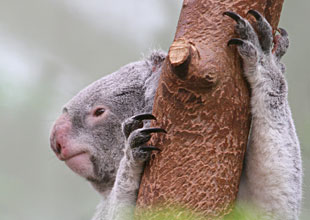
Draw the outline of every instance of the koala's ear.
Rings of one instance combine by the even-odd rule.
[[[157,66],[162,64],[165,59],[167,55],[167,53],[161,50],[154,50],[156,51],[152,51],[152,52],[147,59],[151,62],[153,66]]]

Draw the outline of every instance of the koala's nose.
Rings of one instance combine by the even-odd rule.
[[[71,123],[67,114],[65,113],[64,113],[57,119],[52,129],[50,139],[50,144],[52,149],[55,153],[57,156],[61,156],[61,155],[63,151],[66,147],[68,140],[69,135],[71,130]]]
[[[61,151],[63,147],[62,147],[60,143],[56,140],[56,146],[53,147],[55,152],[58,154],[61,154]]]

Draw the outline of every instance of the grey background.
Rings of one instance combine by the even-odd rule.
[[[0,220],[7,220],[53,220],[58,219],[75,220],[90,219],[94,211],[99,198],[88,183],[73,173],[61,162],[57,160],[49,146],[49,132],[53,122],[60,113],[62,105],[81,89],[91,82],[117,69],[126,63],[140,59],[153,48],[168,49],[172,41],[182,1],[151,0],[147,1],[133,0],[129,1],[111,0],[106,1],[94,0],[29,0],[25,1],[9,0],[0,0]],[[289,84],[289,99],[302,147],[304,166],[304,198],[303,219],[310,215],[310,178],[309,174],[310,142],[310,89],[309,18],[310,1],[305,0],[293,1],[285,0],[280,26],[286,28],[290,35],[291,45],[289,51],[284,60],[288,72],[287,77]]]

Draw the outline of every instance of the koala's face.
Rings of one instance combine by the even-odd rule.
[[[100,187],[112,187],[120,161],[123,156],[123,151],[125,138],[121,128],[121,124],[125,119],[138,113],[144,113],[145,107],[145,100],[144,96],[145,92],[144,84],[148,76],[152,75],[152,67],[148,61],[139,61],[125,66],[115,72],[96,81],[81,91],[64,106],[62,115],[57,120],[53,126],[50,139],[51,147],[59,159],[65,162],[67,166],[80,175]]]
[[[123,154],[124,137],[121,130],[121,123],[124,117],[116,110],[115,105],[111,100],[111,95],[105,94],[105,89],[101,87],[100,83],[94,83],[82,91],[65,105],[62,113],[53,126],[50,139],[51,147],[59,159],[65,162],[68,167],[81,176],[96,184],[98,183],[102,186],[109,187],[113,186],[120,160]]]

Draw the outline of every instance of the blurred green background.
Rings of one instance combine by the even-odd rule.
[[[91,82],[117,69],[126,63],[140,59],[152,49],[157,48],[168,49],[172,41],[175,30],[182,1],[151,0],[145,1],[133,0],[129,1],[111,0],[29,0],[25,1],[9,0],[0,0],[0,220],[53,220],[57,219],[76,220],[90,219],[99,200],[98,196],[88,183],[76,175],[55,157],[49,146],[49,133],[53,122],[60,113],[62,105],[81,89]],[[304,201],[302,219],[310,219],[310,175],[308,175],[310,167],[310,97],[310,53],[309,39],[310,1],[305,0],[293,1],[285,0],[280,26],[286,28],[290,35],[291,45],[288,53],[284,59],[287,69],[287,77],[290,89],[289,98],[302,147],[304,171]]]

